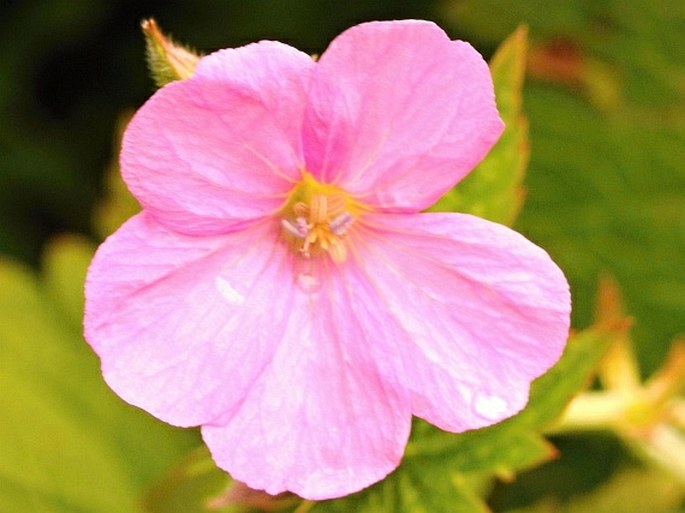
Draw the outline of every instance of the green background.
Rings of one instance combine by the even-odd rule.
[[[0,3],[0,379],[0,501],[0,511],[132,511],[136,496],[198,443],[196,432],[173,430],[122,404],[102,384],[95,360],[80,337],[80,282],[94,245],[100,236],[92,221],[92,209],[106,195],[105,171],[115,156],[114,134],[122,115],[136,108],[155,90],[145,67],[140,19],[151,15],[179,40],[206,52],[265,38],[282,40],[310,53],[320,53],[334,36],[350,25],[369,19],[426,18],[438,22],[452,37],[467,39],[489,59],[500,43],[522,23],[529,25],[530,59],[523,100],[530,127],[530,164],[525,179],[526,203],[514,227],[548,250],[568,275],[574,298],[573,322],[577,329],[591,324],[598,280],[602,275],[614,275],[625,297],[627,312],[635,318],[633,333],[643,373],[648,375],[661,364],[673,338],[685,330],[685,3],[680,0],[516,0],[335,2],[331,1],[130,1],[80,0],[76,2],[30,0]],[[596,487],[630,458],[613,437],[555,438],[563,457],[553,466],[535,470],[512,486],[496,485],[490,505],[504,512],[550,495],[563,498]],[[651,476],[623,474],[622,490],[641,488]],[[51,454],[72,454],[73,464],[53,461]],[[87,453],[88,465],[80,469],[79,454]],[[103,486],[112,492],[106,496],[97,493]],[[116,495],[124,502],[108,503]]]
[[[166,31],[206,52],[263,38],[280,39],[311,53],[319,52],[343,29],[362,20],[416,17],[437,20],[454,38],[466,38],[487,56],[519,23],[528,23],[532,44],[557,46],[578,55],[581,76],[573,83],[559,84],[530,76],[525,90],[525,106],[531,122],[532,156],[527,180],[528,200],[517,227],[548,250],[566,271],[574,288],[576,325],[588,324],[597,276],[603,272],[616,274],[627,298],[628,310],[640,319],[636,327],[641,356],[649,371],[662,359],[669,339],[683,328],[685,316],[685,56],[685,3],[679,0],[564,0],[560,1],[520,0],[366,2],[304,1],[222,1],[147,2],[92,0],[72,2],[30,0],[0,3],[0,252],[36,265],[45,241],[58,232],[91,233],[90,211],[103,191],[103,171],[113,152],[112,137],[119,113],[138,107],[153,91],[142,57],[144,48],[138,21],[153,14]]]

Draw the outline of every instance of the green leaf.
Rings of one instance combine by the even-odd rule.
[[[543,427],[560,415],[573,397],[587,386],[590,378],[615,337],[624,331],[628,326],[619,323],[611,326],[592,328],[579,333],[569,339],[562,357],[556,365],[548,372],[536,380],[531,387],[530,398],[527,407],[514,420],[533,427]]]
[[[70,282],[64,268],[47,272],[49,287],[53,292],[58,283],[64,283],[64,294],[56,301],[47,293],[38,277],[22,266],[0,259],[0,388],[0,409],[3,413],[0,425],[0,511],[83,512],[101,513],[137,510],[138,497],[147,484],[198,441],[196,432],[174,429],[125,404],[106,387],[100,373],[98,360],[72,325],[75,308],[74,289],[82,287],[82,258],[86,248],[61,242],[52,248],[48,261],[62,265],[71,261],[76,269],[71,278],[79,284]]]
[[[552,458],[556,453],[555,449],[543,438],[535,432],[519,425],[505,422],[488,428],[470,431],[460,434],[452,434],[441,431],[427,424],[421,423],[421,434],[412,440],[407,449],[407,457],[422,460],[429,459],[440,462],[446,468],[461,472],[489,472],[494,475],[509,475],[514,472],[529,468]]]
[[[505,124],[505,129],[500,139],[480,164],[461,182],[444,196],[431,210],[440,211],[457,211],[470,213],[497,222],[512,225],[522,206],[524,197],[522,183],[529,157],[528,126],[526,118],[522,111],[522,98],[521,94],[525,73],[527,38],[527,28],[519,27],[501,46],[493,58],[490,65],[493,78],[498,109]]]
[[[474,491],[473,484],[463,475],[456,474],[441,466],[439,462],[427,460],[419,463],[413,461],[411,465],[405,464],[383,481],[364,491],[342,499],[314,503],[310,511],[314,513],[393,513],[400,512],[423,513],[488,513],[489,509]]]

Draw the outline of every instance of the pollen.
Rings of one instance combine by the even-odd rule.
[[[294,188],[284,209],[281,224],[286,238],[300,255],[307,259],[317,258],[328,254],[335,263],[343,262],[348,254],[346,237],[355,220],[354,212],[359,210],[359,206],[343,192],[332,186],[321,184],[308,174],[304,174],[303,178]]]

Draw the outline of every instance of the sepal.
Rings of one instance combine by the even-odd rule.
[[[171,82],[189,78],[193,73],[201,56],[188,48],[178,44],[169,37],[162,33],[154,19],[147,19],[142,22],[141,27],[145,36],[147,60],[149,69],[153,79],[159,88]]]

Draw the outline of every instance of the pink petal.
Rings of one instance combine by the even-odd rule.
[[[304,132],[307,169],[323,181],[334,183],[373,206],[388,211],[416,212],[430,206],[479,162],[498,138],[503,128],[495,106],[493,87],[487,64],[468,43],[450,40],[442,30],[431,22],[407,20],[401,21],[365,23],[349,29],[335,39],[318,62],[312,82],[310,107],[306,114]]]
[[[172,83],[161,89],[138,111],[125,132],[121,157],[122,173],[128,186],[146,210],[164,224],[184,233],[203,234],[224,233],[267,215],[281,207],[293,183],[301,174],[303,163],[301,144],[301,127],[310,73],[315,64],[309,56],[281,43],[262,42],[235,49],[222,50],[202,59],[192,79]]]
[[[354,314],[362,324],[382,324],[385,335],[368,346],[377,362],[385,362],[382,371],[389,382],[405,388],[412,394],[413,413],[444,429],[457,432],[489,425],[515,414],[527,403],[529,384],[557,361],[566,342],[569,327],[570,295],[564,275],[544,251],[510,229],[469,215],[447,214],[384,215],[366,216],[362,233],[353,242],[355,256],[365,273],[349,279],[355,291]]]
[[[178,234],[167,229],[144,213],[131,219],[100,247],[89,269],[86,288],[85,337],[102,360],[103,374],[110,387],[125,400],[172,424],[183,426],[197,425],[229,412],[239,404],[273,354],[283,334],[290,311],[292,283],[291,273],[284,272],[290,255],[280,243],[276,223],[260,223],[248,229],[222,236],[200,238]]]
[[[308,294],[299,289],[292,302],[292,316],[281,344],[270,366],[266,368],[235,415],[222,419],[223,425],[203,426],[202,434],[216,462],[236,479],[250,486],[274,494],[288,490],[308,499],[328,499],[355,492],[383,478],[399,464],[409,432],[411,413],[404,391],[385,385],[368,350],[382,333],[378,327],[361,325],[351,313],[344,277],[336,272],[330,272],[321,280],[321,290]]]

